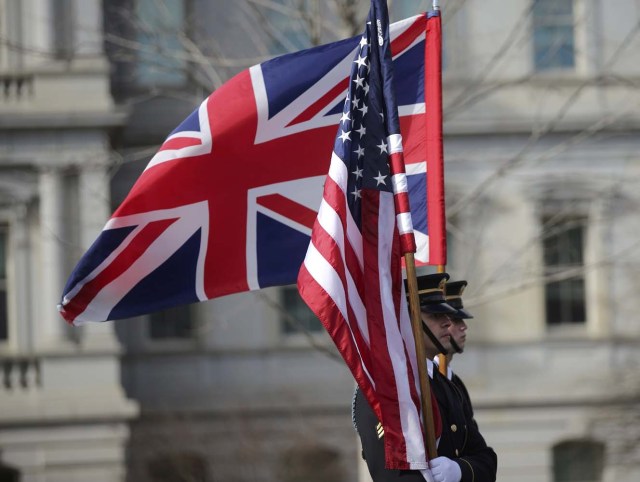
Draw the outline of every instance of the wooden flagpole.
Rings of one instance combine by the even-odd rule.
[[[425,429],[426,446],[428,458],[430,461],[437,456],[435,429],[433,417],[433,410],[429,378],[427,370],[427,356],[423,340],[422,323],[418,293],[414,253],[407,253],[404,255],[407,278],[410,314],[412,329],[415,341],[418,371],[421,395],[423,422]]]

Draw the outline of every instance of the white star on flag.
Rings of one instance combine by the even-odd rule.
[[[377,181],[377,185],[383,184],[386,185],[385,178],[387,177],[386,175],[382,175],[380,171],[378,171],[378,176],[373,178]]]
[[[350,137],[350,132],[352,131],[346,131],[342,130],[342,134],[339,137],[343,142],[347,140],[351,140]],[[386,150],[386,145],[385,147],[385,152]]]
[[[366,66],[366,62],[367,58],[359,55],[358,59],[353,63],[357,63],[359,67],[361,67]]]

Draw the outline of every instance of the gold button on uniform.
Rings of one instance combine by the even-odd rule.
[[[451,425],[451,430],[452,432],[456,432],[457,430],[457,426],[454,424]]]

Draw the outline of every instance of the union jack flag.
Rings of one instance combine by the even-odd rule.
[[[322,201],[312,233],[311,242],[298,276],[298,288],[301,296],[327,329],[384,429],[385,462],[388,469],[428,469],[421,419],[420,387],[417,366],[416,351],[403,284],[401,254],[415,251],[407,200],[401,136],[394,91],[389,83],[393,78],[390,53],[386,1],[373,0],[366,28],[352,65],[351,79],[335,141]],[[433,15],[429,22],[439,22],[439,17]]]
[[[72,324],[126,318],[184,304],[264,287],[294,283],[307,249],[328,166],[336,126],[340,121],[353,55],[360,46],[358,37],[271,59],[238,74],[208,97],[167,138],[98,237],[79,262],[66,283],[59,309],[63,317]],[[425,263],[442,264],[434,255],[434,243],[429,243],[427,204],[424,80],[426,15],[419,15],[394,24],[391,28],[393,59],[397,74],[395,84],[405,144],[409,190],[418,249],[416,259]]]

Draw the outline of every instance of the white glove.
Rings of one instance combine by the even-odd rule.
[[[433,459],[430,461],[431,469],[431,474],[432,472],[434,482],[460,482],[462,476],[460,467],[457,463],[447,457],[442,456]]]
[[[425,480],[427,482],[435,482],[432,474],[430,469],[421,469],[420,472]]]

